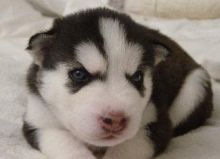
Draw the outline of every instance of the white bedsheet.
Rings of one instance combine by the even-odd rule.
[[[26,144],[21,132],[22,122],[22,116],[24,112],[26,103],[26,97],[27,93],[25,85],[25,76],[27,68],[30,63],[31,59],[24,49],[26,46],[28,38],[34,33],[44,29],[51,25],[52,19],[41,15],[38,11],[34,9],[24,0],[1,0],[0,3],[0,159],[46,159],[45,156],[30,148],[30,146]],[[147,25],[160,30],[164,33],[170,36],[180,43],[197,61],[205,66],[210,72],[213,78],[220,79],[220,28],[220,19],[201,21],[175,20],[154,19],[144,20],[142,18],[136,17],[136,19]],[[220,84],[214,83],[215,97],[214,101],[215,105],[215,110],[212,118],[208,121],[207,125],[200,128],[190,133],[172,140],[171,144],[165,153],[158,158],[163,159],[219,159],[220,157],[220,100]],[[69,12],[71,11],[71,6],[67,5]]]

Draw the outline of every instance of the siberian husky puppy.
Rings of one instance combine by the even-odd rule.
[[[51,29],[37,34],[31,37],[27,49],[33,57],[33,63],[30,67],[27,77],[27,85],[29,89],[28,105],[24,118],[23,132],[29,144],[47,155],[49,159],[149,159],[163,152],[170,142],[171,138],[185,133],[202,125],[211,114],[212,108],[212,91],[208,73],[198,64],[177,44],[167,37],[154,30],[145,27],[135,22],[127,15],[103,8],[97,8],[84,11],[55,20]]]

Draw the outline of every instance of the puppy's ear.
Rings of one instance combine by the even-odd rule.
[[[165,61],[167,57],[168,57],[170,52],[168,48],[163,44],[159,43],[153,43],[153,47],[154,57],[155,61],[154,59],[154,64],[155,66],[159,64],[160,62]]]
[[[29,41],[28,46],[26,49],[31,55],[33,57],[34,63],[40,66],[41,66],[45,56],[50,50],[53,44],[53,43],[55,36],[50,32],[41,32],[43,33],[38,33],[32,36]]]

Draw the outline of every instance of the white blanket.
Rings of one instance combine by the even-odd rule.
[[[24,112],[26,104],[26,100],[27,91],[25,85],[25,76],[27,68],[31,61],[31,57],[23,50],[26,46],[28,38],[34,33],[40,30],[43,30],[51,25],[52,19],[41,15],[38,10],[33,9],[25,0],[1,0],[0,3],[0,89],[0,159],[46,159],[46,157],[37,151],[33,150],[25,141],[21,133],[22,121],[22,116]],[[199,62],[208,68],[214,78],[219,79],[220,54],[218,53],[220,49],[220,19],[205,21],[172,20],[156,19],[151,19],[146,21],[139,17],[136,17],[136,19],[147,25],[158,29],[172,37],[176,40]],[[214,83],[215,97],[214,101],[215,105],[215,110],[212,118],[207,123],[207,125],[181,137],[173,139],[168,149],[163,155],[158,158],[163,159],[220,159],[220,139],[219,135],[220,131],[220,84]],[[67,5],[69,9],[71,12],[71,7]],[[86,2],[86,0],[81,3]]]
[[[218,18],[220,15],[220,5],[219,0],[139,0],[138,2],[133,0],[126,0],[126,1],[124,5],[124,10],[147,16],[165,17],[170,18],[181,18],[186,17],[192,19],[205,19]]]

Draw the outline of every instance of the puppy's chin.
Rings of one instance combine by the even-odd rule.
[[[87,144],[98,147],[112,147],[122,143],[132,138],[137,134],[138,130],[136,131],[132,131],[132,132],[129,130],[127,130],[122,133],[118,135],[97,135],[96,137],[86,136],[88,135],[83,136],[83,134],[79,134],[77,135],[80,140]]]
[[[91,145],[99,147],[110,147],[115,146],[119,144],[124,142],[125,141],[129,139],[128,137],[120,136],[116,137],[111,136],[104,138],[99,138],[92,140],[85,140],[83,141]]]
[[[88,141],[89,144],[92,145],[99,147],[112,147],[124,142],[125,141],[127,140],[123,138],[107,138],[105,139],[99,139],[91,141]]]

